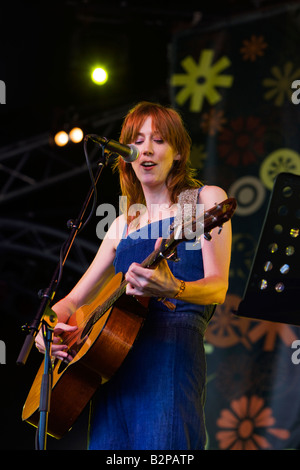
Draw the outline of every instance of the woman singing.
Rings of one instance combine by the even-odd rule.
[[[67,346],[60,344],[59,335],[62,331],[73,331],[74,327],[67,325],[68,318],[81,306],[90,302],[98,292],[100,282],[114,266],[115,272],[123,272],[127,282],[126,295],[150,297],[149,312],[139,335],[123,363],[112,379],[100,387],[92,400],[89,436],[89,448],[107,450],[204,450],[206,438],[204,413],[206,370],[203,336],[216,304],[223,303],[227,292],[231,249],[231,222],[225,224],[220,235],[217,228],[212,230],[210,242],[202,236],[201,243],[195,246],[193,241],[181,242],[177,248],[177,261],[164,259],[155,269],[148,269],[141,266],[142,261],[159,245],[159,240],[175,221],[181,206],[194,194],[196,203],[203,205],[206,211],[228,197],[220,187],[204,185],[195,179],[189,165],[190,138],[178,113],[173,109],[154,103],[142,102],[129,111],[123,123],[120,140],[124,144],[133,144],[139,148],[139,157],[133,163],[126,163],[120,158],[117,163],[122,193],[127,199],[127,210],[114,221],[107,232],[91,265],[71,292],[52,307],[58,316],[52,355],[67,360],[68,356]],[[36,342],[40,351],[44,351],[43,339],[38,335]],[[139,213],[131,209],[138,204],[145,209]]]

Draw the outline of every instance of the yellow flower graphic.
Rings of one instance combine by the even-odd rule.
[[[262,434],[268,433],[280,439],[285,440],[289,438],[290,434],[288,430],[273,427],[275,423],[275,419],[272,415],[272,409],[264,406],[264,400],[255,395],[248,398],[243,395],[240,399],[231,401],[231,410],[225,409],[221,411],[220,417],[217,421],[217,425],[224,430],[217,432],[216,437],[219,442],[220,449],[233,450],[248,450],[271,449],[272,445]]]
[[[274,99],[274,104],[277,106],[282,106],[286,97],[291,101],[291,96],[292,92],[291,85],[294,80],[300,77],[300,67],[293,72],[294,65],[290,62],[287,62],[284,66],[282,72],[277,65],[271,68],[271,72],[274,78],[268,78],[264,79],[262,83],[264,87],[268,87],[271,89],[265,93],[264,98],[268,100]]]
[[[175,87],[183,87],[176,95],[176,102],[181,106],[191,97],[190,110],[193,112],[199,112],[202,108],[205,97],[212,106],[221,100],[221,96],[215,87],[231,87],[233,82],[233,76],[219,74],[225,69],[230,66],[231,62],[225,55],[213,64],[213,60],[214,50],[203,50],[200,56],[198,65],[191,56],[187,56],[181,63],[182,67],[186,72],[181,74],[173,74],[171,78],[171,85]]]

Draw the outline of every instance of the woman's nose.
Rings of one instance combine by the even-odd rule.
[[[142,150],[142,154],[146,155],[150,155],[153,154],[153,146],[151,141],[149,140],[145,140],[143,144]]]

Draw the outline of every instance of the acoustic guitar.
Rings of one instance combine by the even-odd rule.
[[[112,377],[122,364],[132,347],[143,325],[147,315],[148,298],[135,297],[126,295],[126,282],[122,273],[117,273],[99,293],[93,302],[78,309],[70,318],[68,324],[77,326],[77,331],[70,333],[64,333],[63,343],[68,345],[68,352],[74,358],[68,363],[57,359],[53,360],[50,411],[49,415],[47,433],[59,440],[70,429],[98,388]],[[176,248],[179,243],[193,238],[197,239],[202,233],[208,239],[213,228],[220,227],[231,218],[236,208],[236,202],[235,198],[229,198],[204,213],[202,217],[194,218],[188,223],[174,229],[169,238],[162,240],[160,247],[152,252],[142,263],[143,267],[153,269],[164,259],[171,260],[176,254]],[[44,362],[42,362],[23,407],[22,419],[37,427],[39,422],[39,408],[41,384],[44,371]]]

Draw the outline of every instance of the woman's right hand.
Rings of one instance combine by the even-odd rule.
[[[51,349],[51,356],[59,359],[65,361],[69,362],[73,358],[68,351],[68,346],[64,344],[60,334],[65,333],[70,333],[76,331],[77,326],[72,326],[65,323],[60,322],[56,324],[54,330],[53,341]],[[42,328],[37,335],[35,341],[37,349],[43,354],[45,353],[45,347]]]

